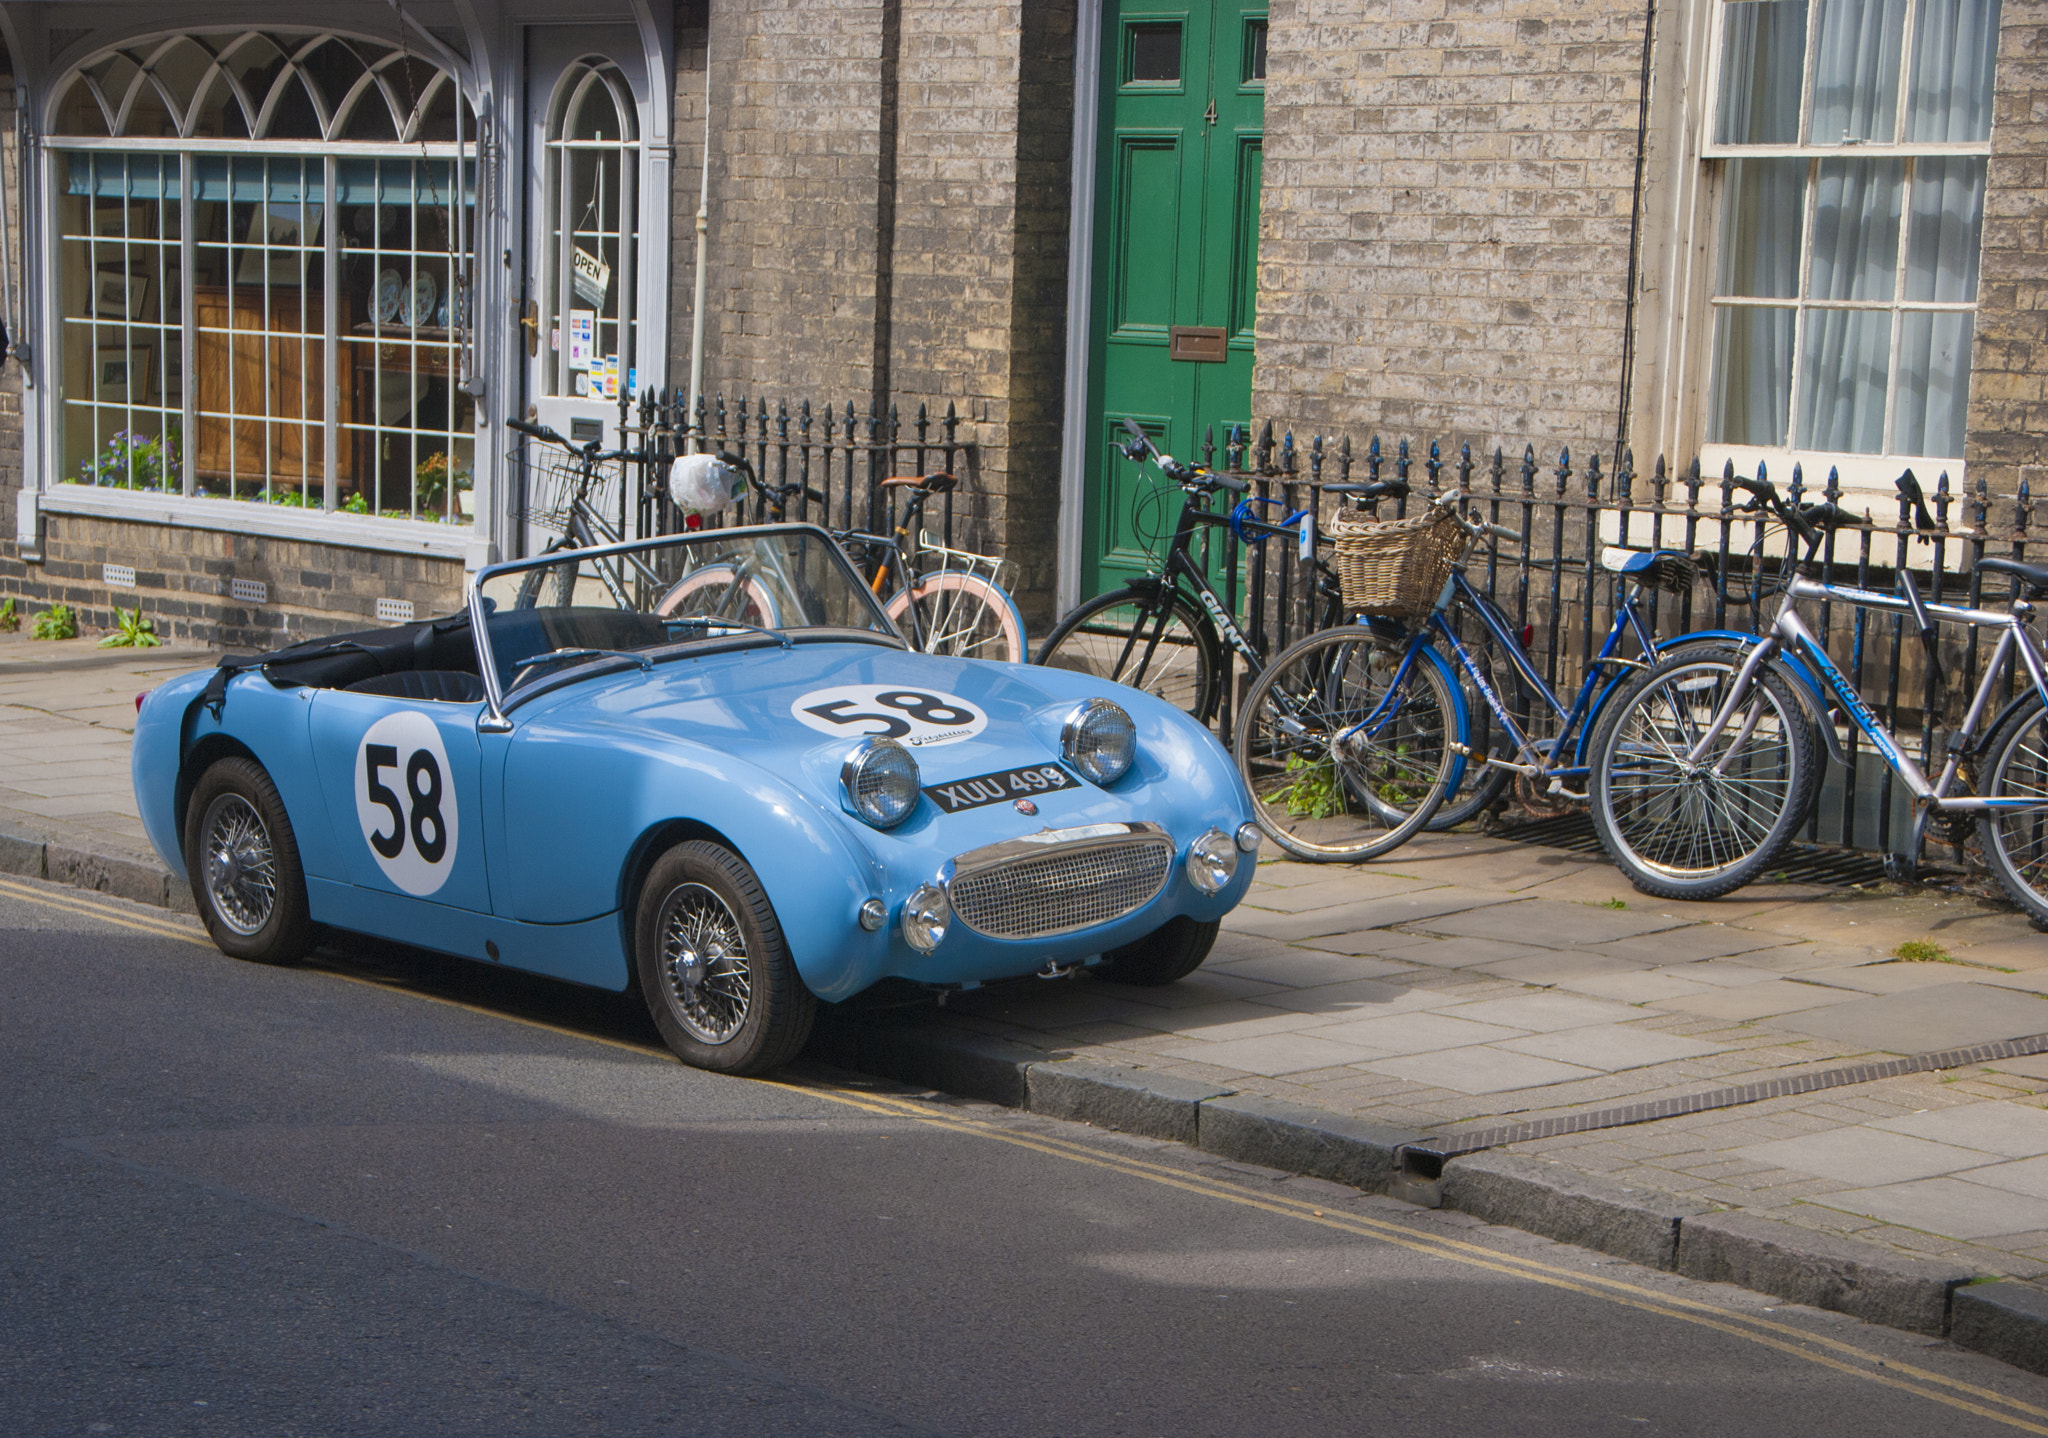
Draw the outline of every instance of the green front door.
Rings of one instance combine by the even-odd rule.
[[[1178,512],[1178,492],[1162,493],[1157,472],[1123,459],[1117,445],[1123,419],[1135,418],[1166,452],[1199,462],[1204,435],[1213,429],[1219,465],[1229,425],[1249,423],[1267,25],[1264,0],[1197,0],[1175,9],[1133,0],[1105,0],[1090,351],[1089,447],[1084,481],[1083,596],[1113,588],[1149,567]]]

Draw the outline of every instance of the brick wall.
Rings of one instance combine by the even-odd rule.
[[[10,551],[0,562],[0,597],[15,596],[25,617],[60,602],[74,607],[84,630],[113,627],[112,607],[141,608],[163,638],[262,651],[304,638],[383,626],[375,613],[378,598],[410,600],[419,618],[456,612],[464,600],[464,569],[459,561],[85,516],[47,514],[43,564],[23,564]],[[231,580],[259,580],[267,586],[266,602],[259,606],[232,598]],[[104,582],[103,565],[124,565],[136,570],[136,587],[113,589]]]
[[[1015,585],[1035,630],[1050,622],[1063,354],[1074,9],[1073,0],[881,0],[823,5],[777,0],[717,0],[708,12],[714,130],[706,389],[852,402],[863,412],[878,393],[901,400],[907,420],[919,400],[956,404],[977,449],[963,542],[1005,551],[1021,566]],[[696,127],[701,120],[702,77],[685,72],[678,80],[678,235],[693,233]],[[678,250],[677,367],[686,373],[691,245]],[[680,25],[679,54],[702,35]]]
[[[2013,493],[2023,479],[2038,496],[2048,484],[2048,248],[2048,80],[2048,0],[2003,0],[1997,76],[1965,458],[1971,485],[1987,480],[1993,492]]]
[[[1613,440],[1619,388],[1644,15],[1642,0],[1561,0],[1503,5],[1497,0],[1274,0],[1271,11],[1254,413],[1282,418],[1297,429],[1455,437],[1491,442]]]

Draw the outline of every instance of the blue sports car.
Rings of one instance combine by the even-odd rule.
[[[1091,964],[1123,983],[1165,984],[1194,970],[1251,881],[1258,836],[1236,768],[1210,734],[1172,706],[1085,674],[913,653],[827,534],[807,525],[730,529],[547,556],[481,570],[461,615],[302,644],[182,677],[148,694],[136,725],[132,774],[154,847],[189,883],[208,931],[228,955],[273,963],[300,959],[324,924],[609,989],[638,985],[665,1040],[685,1062],[735,1073],[774,1068],[802,1047],[816,1010],[892,978],[943,989]]]

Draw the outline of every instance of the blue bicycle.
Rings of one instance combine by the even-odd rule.
[[[1518,776],[1554,796],[1583,801],[1586,793],[1568,786],[1590,775],[1590,741],[1609,703],[1630,676],[1676,653],[1741,651],[1759,644],[1756,636],[1728,630],[1697,631],[1658,643],[1639,605],[1646,588],[1685,592],[1697,578],[1697,565],[1683,552],[1609,547],[1598,558],[1620,587],[1614,622],[1569,704],[1547,684],[1505,613],[1466,579],[1454,560],[1433,604],[1409,621],[1383,615],[1311,634],[1285,651],[1257,678],[1242,706],[1233,746],[1262,828],[1287,852],[1310,861],[1356,861],[1383,855],[1426,827],[1446,828],[1491,807]],[[1437,711],[1444,673],[1455,675],[1448,706],[1456,742],[1447,747],[1438,781],[1374,782],[1403,751],[1407,710]],[[1431,514],[1455,517],[1467,540],[1521,542],[1521,534],[1464,513],[1456,491],[1436,501]],[[1786,713],[1804,725],[1822,706],[1793,698]],[[1529,732],[1537,713],[1550,718],[1543,738]],[[1813,683],[1799,674],[1791,681],[1815,694]],[[1356,758],[1368,755],[1375,767],[1363,769]],[[1768,682],[1786,683],[1774,669]]]

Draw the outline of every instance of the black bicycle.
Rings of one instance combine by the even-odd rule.
[[[599,439],[577,445],[547,425],[511,418],[505,427],[550,447],[542,458],[527,463],[527,480],[519,517],[534,525],[558,533],[541,552],[548,553],[616,544],[624,537],[594,495],[622,479],[625,464],[644,462],[645,456],[635,450],[604,450]],[[614,556],[590,561],[590,571],[622,609],[636,606],[628,592],[634,580],[661,589],[666,582],[635,555],[622,555],[632,574]],[[563,606],[573,602],[573,589],[583,566],[562,565],[531,570],[516,601],[522,609],[539,603],[541,586],[551,578],[557,592],[550,602]],[[515,465],[525,456],[515,451]]]
[[[1185,496],[1173,537],[1159,570],[1088,601],[1064,616],[1035,656],[1034,663],[1083,672],[1152,693],[1207,724],[1215,717],[1223,690],[1229,649],[1243,658],[1253,679],[1264,670],[1266,657],[1237,622],[1190,551],[1196,534],[1206,528],[1231,528],[1241,537],[1295,539],[1313,559],[1320,629],[1348,621],[1335,573],[1320,557],[1313,516],[1304,512],[1274,524],[1243,512],[1215,513],[1208,502],[1219,491],[1244,496],[1250,484],[1161,453],[1134,420],[1126,418],[1123,453],[1135,463],[1149,458]],[[1358,484],[1325,484],[1320,491],[1367,504],[1408,494],[1408,484],[1397,480]]]

